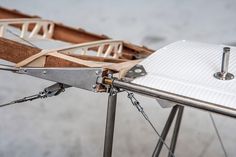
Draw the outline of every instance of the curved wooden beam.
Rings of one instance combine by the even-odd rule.
[[[19,63],[19,62],[24,60],[29,57],[38,53],[41,52],[42,49],[37,48],[33,47],[20,43],[8,39],[2,38],[0,38],[0,58],[7,61],[14,63]],[[64,60],[64,59],[59,58],[51,56],[47,56],[46,58],[45,67],[86,67],[83,65],[79,64]],[[93,56],[81,55],[73,54],[69,54],[69,56],[75,57],[80,59],[93,61],[100,62],[119,63],[127,61],[128,60],[109,58],[99,57]]]

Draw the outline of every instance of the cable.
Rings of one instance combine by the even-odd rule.
[[[18,103],[27,102],[25,101],[30,101],[41,98],[46,98],[59,95],[61,93],[65,91],[65,88],[67,88],[71,87],[60,83],[56,83],[46,88],[42,91],[37,94],[30,96],[25,97],[21,99],[15,100],[5,104],[1,104],[0,107],[3,107],[11,105]]]
[[[219,141],[221,145],[221,147],[224,153],[225,157],[228,157],[227,153],[222,140],[218,130],[214,119],[212,114],[210,113],[209,113],[213,126],[216,133]]]
[[[39,94],[36,94],[31,96],[25,97],[21,99],[15,100],[5,104],[1,104],[0,107],[3,107],[11,105],[18,103],[27,102],[25,101],[30,101],[40,98],[44,98],[44,94],[43,96],[40,92]]]
[[[8,29],[6,29],[6,31],[17,37],[23,41],[27,43],[36,48],[40,48],[36,46],[36,45],[29,41],[23,38],[22,38],[17,34]]]
[[[170,148],[163,139],[160,134],[156,129],[147,115],[143,109],[143,108],[134,96],[134,94],[127,91],[126,92],[128,93],[128,97],[131,101],[131,102],[138,110],[143,116],[150,125],[155,132],[157,134],[161,141],[165,146],[168,150],[172,157],[175,157],[174,153],[170,150]]]

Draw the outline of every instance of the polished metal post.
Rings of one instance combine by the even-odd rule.
[[[176,112],[178,108],[177,104],[176,106],[173,107],[170,113],[165,125],[161,134],[161,138],[159,138],[158,142],[152,155],[152,157],[158,157],[162,149],[163,144],[163,140],[164,142],[168,133],[174,118],[176,114]]]
[[[112,84],[114,88],[115,87],[121,89],[123,89],[138,93],[155,98],[158,98],[170,101],[178,104],[182,104],[182,105],[196,108],[216,113],[223,115],[229,116],[235,118],[236,118],[236,109],[231,108],[227,107],[221,106],[218,104],[216,104],[188,97],[164,91],[143,86],[119,80],[114,80],[108,79],[104,81],[107,84]]]
[[[111,157],[112,155],[113,138],[114,130],[115,120],[116,106],[117,98],[117,94],[112,92],[109,94],[108,101],[107,111],[106,124],[105,135],[104,148],[103,157]]]
[[[221,67],[221,71],[214,74],[214,77],[220,80],[229,80],[234,79],[234,75],[228,72],[229,63],[230,51],[230,47],[224,47],[223,49],[223,53]]]
[[[230,48],[228,47],[224,47],[223,50],[223,55],[222,59],[221,72],[223,73],[227,73],[228,71],[229,62]]]
[[[183,106],[178,106],[178,112],[175,125],[174,130],[172,136],[170,147],[170,151],[173,153],[174,153],[178,137],[180,127],[182,119],[184,108]],[[169,155],[167,156],[172,157],[172,155],[169,151]]]

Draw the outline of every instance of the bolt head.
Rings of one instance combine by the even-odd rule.
[[[45,70],[44,69],[42,73],[45,74],[48,72]]]
[[[112,78],[113,76],[114,75],[109,73],[108,76],[108,78]]]
[[[92,88],[95,89],[96,87],[96,85],[92,85]]]
[[[98,75],[101,73],[98,71],[95,72],[97,76]]]
[[[142,69],[138,69],[140,68],[136,69],[133,71],[136,73],[141,73],[142,71]]]

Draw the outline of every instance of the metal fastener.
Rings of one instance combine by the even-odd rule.
[[[44,69],[42,73],[45,74],[48,72],[45,70]]]

